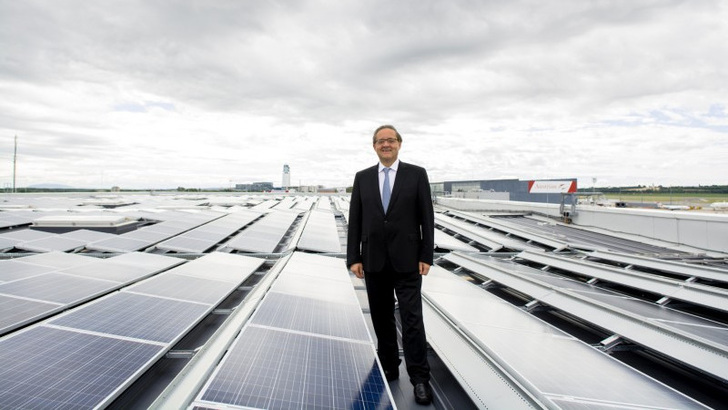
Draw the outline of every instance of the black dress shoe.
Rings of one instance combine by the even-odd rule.
[[[424,405],[429,405],[432,401],[432,392],[431,388],[428,383],[417,383],[414,387],[414,394],[416,403]]]
[[[398,379],[399,377],[399,370],[400,369],[396,368],[392,370],[384,370],[384,373],[387,381],[394,381]]]

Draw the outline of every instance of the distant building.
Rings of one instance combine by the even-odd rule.
[[[273,190],[273,182],[255,182],[250,184],[236,184],[235,189],[239,191],[250,192],[265,192]]]
[[[479,180],[457,181],[449,181],[430,184],[434,195],[448,195],[454,197],[507,200],[529,202],[554,203],[561,203],[561,193],[533,193],[529,192],[529,180],[509,179],[502,180]],[[563,178],[557,180],[576,183],[577,178]]]
[[[289,165],[285,164],[283,166],[282,184],[282,188],[285,190],[289,188],[290,186],[290,169]]]

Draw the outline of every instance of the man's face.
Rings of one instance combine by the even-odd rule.
[[[385,165],[390,165],[396,161],[398,156],[398,152],[402,144],[397,139],[395,131],[391,129],[386,128],[381,130],[376,134],[375,139],[374,148],[381,162]]]

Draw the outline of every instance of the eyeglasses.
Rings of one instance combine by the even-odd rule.
[[[375,141],[375,144],[378,145],[383,145],[384,143],[393,144],[394,144],[399,141],[398,140],[394,138],[383,138],[385,139],[380,139]]]

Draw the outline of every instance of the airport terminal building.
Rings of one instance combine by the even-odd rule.
[[[498,180],[482,180],[448,181],[432,184],[432,188],[433,194],[459,198],[505,200],[526,202],[547,203],[561,203],[561,194],[552,192],[534,192],[533,187],[534,180],[506,179]],[[565,178],[557,180],[540,180],[537,182],[549,182],[568,183],[576,191],[577,178]]]

